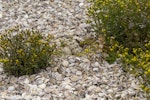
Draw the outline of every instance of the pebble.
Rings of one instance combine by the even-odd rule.
[[[79,80],[79,76],[75,75],[74,75],[71,77],[69,78],[74,82]]]
[[[63,66],[66,67],[69,65],[69,62],[64,60],[62,63]]]
[[[4,72],[3,71],[3,67],[2,69],[0,65],[0,73]]]
[[[80,2],[79,7],[82,7],[84,4],[85,3],[81,3]]]
[[[15,87],[14,86],[10,86],[9,88],[8,86],[8,91],[14,91],[15,89]]]
[[[44,89],[46,86],[46,84],[42,84],[38,86],[39,88]]]
[[[99,96],[102,97],[106,95],[105,93],[98,93]]]
[[[61,80],[63,79],[62,75],[57,72],[56,71],[55,76],[56,80],[60,81]]]
[[[66,55],[71,55],[72,53],[72,52],[69,47],[64,47],[62,50],[62,52]]]
[[[93,68],[93,71],[98,72],[99,70],[99,68]]]
[[[99,62],[96,62],[94,63],[95,67],[99,67],[100,66]]]
[[[82,72],[81,71],[77,71],[76,74],[77,76],[81,76],[82,74]]]
[[[24,81],[25,84],[29,84],[30,80],[29,82],[29,79],[26,78]]]

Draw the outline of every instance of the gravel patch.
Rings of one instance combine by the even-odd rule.
[[[46,70],[41,70],[40,73],[29,76],[25,75],[17,78],[13,76],[9,77],[3,72],[2,65],[0,65],[0,100],[147,100],[139,87],[139,83],[137,79],[133,76],[129,74],[125,74],[122,70],[120,64],[115,63],[110,65],[105,61],[102,58],[100,54],[94,54],[91,58],[85,57],[78,57],[71,55],[76,53],[81,52],[82,49],[79,45],[76,40],[82,40],[86,36],[94,35],[94,33],[90,32],[90,28],[88,24],[84,24],[87,18],[86,13],[86,8],[90,5],[84,0],[2,0],[2,18],[0,18],[0,33],[9,28],[18,25],[23,29],[36,29],[40,30],[43,34],[52,34],[55,36],[57,45],[60,46],[61,44],[60,39],[68,41],[67,46],[63,48],[64,56],[58,57],[53,58],[54,61],[52,66],[46,68]],[[70,37],[72,41],[69,41]]]

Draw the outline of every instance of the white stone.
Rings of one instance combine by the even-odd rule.
[[[27,96],[27,93],[22,93],[22,97],[23,97]]]
[[[76,74],[76,75],[81,76],[82,74],[82,72],[81,71],[77,71]]]
[[[96,88],[97,87],[93,85],[89,87],[88,88],[89,91],[94,91]]]
[[[99,67],[100,66],[99,62],[96,62],[94,63],[95,67]]]
[[[65,71],[70,74],[71,71],[70,68],[66,68],[66,70]]]
[[[125,97],[129,94],[125,91],[123,91],[121,95],[122,98],[127,98]]]
[[[88,59],[83,59],[83,62],[88,63],[86,62],[90,62],[90,60]]]
[[[62,75],[57,72],[56,71],[55,76],[56,80],[60,81],[61,80],[63,79]]]
[[[37,85],[28,84],[28,86],[29,86],[31,91],[34,90],[38,89],[37,88]]]
[[[31,99],[34,100],[41,100],[41,97],[38,96],[38,97]]]
[[[99,96],[102,97],[106,95],[105,93],[98,93]]]
[[[71,77],[69,78],[74,82],[79,80],[79,77],[75,75],[74,75]]]
[[[9,100],[21,100],[23,98],[19,95],[13,95],[15,96],[11,96],[10,95]]]
[[[40,77],[36,79],[36,82],[38,85],[44,83],[44,79],[46,79],[44,77],[40,78]]]
[[[39,92],[39,94],[37,94],[41,97],[44,96],[45,92]]]
[[[63,53],[67,55],[71,55],[72,53],[70,49],[71,48],[66,47],[65,46],[62,50]]]
[[[42,84],[38,86],[39,88],[44,89],[46,86],[46,84]]]
[[[50,87],[46,87],[44,90],[45,93],[50,93],[51,92],[51,88]]]
[[[30,100],[34,98],[33,97],[29,95],[24,96],[26,97],[22,97],[26,100]]]
[[[79,2],[79,7],[81,7],[85,4],[82,2],[80,4]]]
[[[0,14],[0,18],[4,17],[3,16],[1,11]]]
[[[73,88],[69,85],[65,85],[65,87],[63,88],[70,90]]]
[[[3,71],[3,67],[2,69],[0,65],[0,73],[4,72]]]
[[[93,71],[98,72],[99,70],[99,68],[93,68]]]
[[[65,68],[66,67],[69,65],[69,62],[65,60],[62,62],[62,64]]]
[[[112,93],[115,92],[111,89],[108,89],[107,91],[108,93]]]
[[[9,88],[8,86],[8,91],[14,91],[15,89],[15,87],[14,86],[10,86]]]
[[[29,82],[30,82],[28,78],[27,77],[24,81],[25,84],[29,84]]]
[[[136,94],[136,93],[133,89],[129,88],[128,90],[128,94],[132,96]]]

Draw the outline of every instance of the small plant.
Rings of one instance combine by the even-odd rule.
[[[79,42],[80,47],[84,48],[83,49],[83,51],[77,54],[79,56],[92,54],[92,55],[96,53],[101,53],[103,49],[104,39],[102,36],[97,37],[99,38],[85,38],[83,41]]]
[[[50,63],[51,59],[51,55],[52,55],[55,48],[55,45],[50,43],[53,38],[51,35],[48,35],[47,37],[43,35],[38,31],[29,30],[19,31],[19,29],[15,28],[16,29],[11,29],[2,34],[0,34],[0,61],[1,63],[2,61],[3,65],[4,72],[8,73],[8,75],[20,76],[23,75],[30,75],[36,73],[40,71],[40,69],[46,68]]]

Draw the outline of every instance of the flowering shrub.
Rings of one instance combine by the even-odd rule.
[[[97,35],[102,34],[104,34],[106,37],[106,40],[110,40],[107,37],[111,37],[115,38],[119,43],[124,45],[124,46],[132,49],[134,47],[141,47],[147,42],[150,40],[150,1],[148,0],[89,0],[92,2],[92,6],[90,7],[88,11],[88,16],[91,18],[87,21],[89,22],[96,33]]]
[[[129,54],[128,49],[125,51],[125,49],[123,53],[122,51],[122,54],[118,55],[121,57],[124,64],[124,68],[125,67],[127,71],[129,71],[133,74],[137,76],[142,78],[143,80],[142,85],[143,83],[142,88],[148,93],[150,93],[150,40],[149,43],[145,44],[145,50],[143,50],[140,48],[134,48],[132,49],[133,53],[134,54]]]
[[[39,69],[45,68],[50,64],[51,56],[55,48],[55,45],[49,43],[53,37],[50,35],[46,37],[39,33],[41,32],[31,30],[19,31],[19,29],[15,28],[16,29],[11,29],[9,30],[5,33],[0,34],[0,62],[4,63],[3,64],[4,73],[5,72],[9,74],[8,75],[20,76],[23,75],[28,75],[36,73],[41,70]],[[14,34],[17,33],[16,35]]]
[[[124,66],[123,68],[125,71],[129,71],[137,76],[142,78],[142,88],[148,93],[150,93],[150,41],[150,0],[88,0],[91,2],[91,6],[88,10],[88,14],[89,18],[88,23],[90,23],[98,38],[100,36],[98,35],[103,35],[105,39],[105,44],[103,48],[103,51],[108,53],[109,56],[106,57],[106,60],[112,63],[117,60],[115,59],[117,58],[121,58],[121,60]]]
[[[132,50],[130,51],[129,48],[125,47],[122,45],[120,45],[116,40],[115,42],[114,40],[113,45],[112,45],[108,47],[107,52],[110,55],[105,59],[110,63],[114,63],[112,62],[116,61],[116,58],[121,58],[120,60],[122,63],[122,67],[123,65],[122,69],[126,72],[130,72],[130,73],[135,75],[140,81],[142,85],[141,86],[142,88],[148,95],[150,98],[150,41],[144,45],[144,48],[146,49],[136,48],[132,48]],[[132,54],[131,52],[132,51]]]

